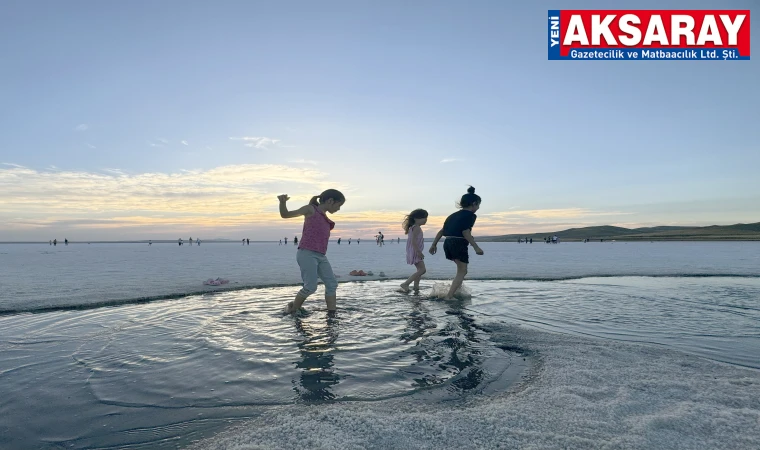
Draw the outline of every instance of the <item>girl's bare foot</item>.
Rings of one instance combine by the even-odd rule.
[[[404,285],[405,284],[401,284],[399,289],[397,290],[400,292],[405,293],[409,293],[410,291],[409,287]]]
[[[294,304],[293,302],[289,302],[286,306],[284,312],[287,314],[292,314],[294,311]]]

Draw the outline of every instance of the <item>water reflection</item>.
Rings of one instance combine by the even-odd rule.
[[[457,369],[459,373],[451,383],[453,387],[466,392],[477,387],[485,380],[486,375],[482,367],[483,354],[481,349],[483,345],[478,335],[480,329],[476,327],[474,319],[464,309],[471,305],[470,298],[462,300],[456,299],[447,302],[448,308],[446,314],[453,315],[458,319],[457,323],[450,323],[453,337],[449,340],[452,346],[451,357],[447,363],[442,364],[442,367],[450,366]]]
[[[466,391],[477,387],[487,377],[481,367],[484,358],[481,349],[483,344],[479,335],[481,331],[474,324],[473,318],[465,310],[472,303],[469,299],[444,302],[447,320],[437,321],[444,325],[440,330],[431,332],[438,324],[426,305],[430,301],[415,297],[410,301],[411,309],[405,316],[406,326],[399,340],[405,343],[417,340],[416,345],[408,351],[415,359],[414,367],[406,371],[414,377],[412,385],[416,388],[428,388],[450,382],[449,390]]]
[[[334,364],[334,345],[338,337],[339,319],[334,315],[328,315],[321,326],[313,321],[309,323],[298,317],[294,319],[296,328],[304,338],[298,345],[302,360],[295,363],[295,367],[301,370],[299,381],[293,380],[294,390],[301,401],[310,402],[330,401],[335,399],[336,395],[330,391],[332,387],[338,384],[341,378],[335,371]]]
[[[411,309],[404,312],[403,317],[407,324],[399,339],[405,344],[419,339],[423,337],[428,329],[436,328],[435,320],[431,316],[429,310],[422,301],[420,296],[416,295],[411,298],[410,304]]]

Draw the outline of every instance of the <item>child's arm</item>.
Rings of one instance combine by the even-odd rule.
[[[437,234],[434,240],[429,249],[430,254],[435,254],[437,251],[437,245],[438,241],[442,238],[444,230],[443,231],[443,227]]]
[[[462,232],[463,236],[473,247],[477,255],[483,255],[484,253],[482,249],[478,246],[471,234],[471,229],[467,229]]]
[[[289,198],[286,193],[282,195],[278,196],[280,202],[279,207],[280,214],[282,218],[291,218],[303,215],[307,217],[313,214],[313,207],[310,205],[306,205],[296,210],[288,211],[286,203]]]

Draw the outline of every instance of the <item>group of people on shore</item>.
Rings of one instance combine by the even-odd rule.
[[[329,189],[313,197],[308,204],[295,210],[288,210],[287,201],[291,198],[286,194],[278,196],[280,214],[282,218],[292,218],[304,216],[303,232],[296,258],[302,276],[303,286],[296,295],[294,300],[286,305],[285,312],[291,314],[298,311],[308,297],[316,291],[319,278],[325,285],[325,297],[328,313],[334,314],[337,308],[337,281],[326,255],[330,233],[336,224],[326,214],[336,214],[346,201],[345,197],[339,190]],[[448,216],[429,248],[429,253],[434,256],[437,252],[437,244],[444,237],[443,249],[446,259],[453,261],[456,265],[456,274],[445,299],[450,301],[461,286],[466,275],[469,262],[468,248],[471,244],[477,255],[484,255],[483,251],[474,240],[471,232],[477,217],[475,213],[480,207],[481,199],[475,192],[475,188],[470,186],[458,203],[460,210]],[[405,234],[409,235],[407,241],[406,256],[407,264],[413,265],[416,271],[400,285],[399,291],[409,292],[411,286],[418,291],[420,278],[426,273],[424,261],[424,240],[422,226],[427,223],[428,213],[425,209],[415,209],[404,217],[402,224]],[[382,232],[376,237],[378,245],[382,245]]]
[[[49,240],[49,245],[56,246],[57,246],[57,239],[52,239],[54,240]],[[64,241],[65,245],[68,245],[69,243],[68,239],[66,238]]]

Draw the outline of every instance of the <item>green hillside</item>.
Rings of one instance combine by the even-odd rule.
[[[631,229],[613,226],[599,226],[580,228],[573,228],[561,231],[523,234],[514,234],[499,236],[476,237],[479,241],[488,242],[515,242],[519,239],[532,239],[543,243],[544,238],[556,235],[564,241],[581,241],[588,238],[593,241],[604,240],[636,241],[693,240],[760,240],[760,222],[751,224],[738,224],[726,226],[685,227],[677,226],[662,226]]]

